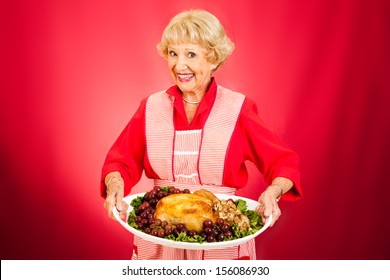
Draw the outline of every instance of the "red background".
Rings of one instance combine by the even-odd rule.
[[[390,80],[389,69],[390,31],[390,1],[335,0],[331,1],[228,1],[224,0],[174,1],[92,1],[30,1],[16,0],[1,4],[1,117],[0,158],[1,206],[0,259],[126,259],[130,257],[131,235],[117,223],[107,218],[99,192],[100,170],[106,153],[137,107],[143,97],[172,85],[165,61],[154,50],[164,27],[176,12],[191,8],[205,8],[219,17],[236,46],[236,50],[216,75],[217,81],[224,86],[243,93],[256,100],[261,116],[300,155],[304,199],[294,203],[281,202],[282,218],[276,225],[257,238],[258,259],[390,259],[390,228],[388,216],[390,140]],[[255,182],[260,176],[255,173],[250,182],[252,190],[241,193],[256,199],[261,189]]]

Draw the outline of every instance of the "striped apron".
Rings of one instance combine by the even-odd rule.
[[[245,97],[241,93],[236,93],[222,87],[218,86],[216,99],[208,119],[203,129],[175,131],[173,121],[173,107],[174,97],[162,92],[151,95],[147,101],[146,110],[146,136],[148,157],[152,167],[161,179],[154,180],[155,186],[172,186],[182,189],[187,188],[192,192],[198,189],[205,189],[217,194],[229,194],[234,195],[236,189],[222,185],[225,155]],[[182,259],[194,260],[211,259],[256,259],[254,239],[241,245],[223,249],[201,250],[191,250],[172,248],[152,243],[135,236],[132,259],[163,259],[167,260]]]

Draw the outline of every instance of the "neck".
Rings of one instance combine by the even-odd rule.
[[[180,88],[182,98],[185,103],[190,104],[199,104],[209,89],[210,86],[212,82],[212,78],[210,78],[209,82],[205,86],[201,88],[197,88],[196,90],[192,91],[181,91],[181,89]]]
[[[186,99],[183,97],[182,98],[182,99],[185,103],[190,104],[191,104],[195,105],[200,103],[202,101],[190,101]]]

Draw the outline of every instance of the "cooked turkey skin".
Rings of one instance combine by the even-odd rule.
[[[218,214],[213,211],[214,202],[212,198],[207,197],[203,195],[193,194],[186,194],[182,193],[180,194],[172,194],[161,199],[159,201],[156,206],[156,211],[154,215],[155,219],[159,219],[166,222],[173,224],[183,223],[188,230],[193,230],[199,233],[203,228],[203,222],[208,219],[212,220],[214,224],[218,218]]]

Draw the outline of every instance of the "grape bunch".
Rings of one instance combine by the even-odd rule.
[[[227,223],[226,224],[224,219],[220,218],[218,218],[215,224],[209,219],[205,220],[203,224],[203,231],[199,234],[208,242],[213,242],[229,240],[231,239],[233,235],[230,227]]]

